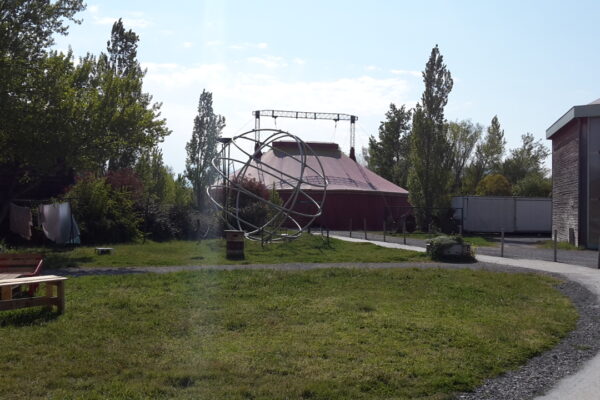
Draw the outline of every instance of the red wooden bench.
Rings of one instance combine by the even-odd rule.
[[[0,254],[0,280],[14,279],[24,277],[38,276],[41,272],[43,263],[43,256],[39,254],[10,254]],[[37,284],[31,284],[29,287],[29,295],[32,297],[38,286]]]

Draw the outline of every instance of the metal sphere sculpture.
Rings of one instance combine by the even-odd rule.
[[[229,229],[244,230],[246,239],[270,242],[298,238],[302,233],[322,212],[327,185],[327,181],[321,161],[309,145],[296,136],[282,130],[268,129],[256,129],[241,134],[230,139],[222,139],[223,147],[212,161],[212,166],[218,175],[216,183],[208,187],[208,196],[220,211]],[[271,163],[263,163],[262,156],[270,150],[277,152],[279,158],[286,158],[286,168],[279,168]],[[283,142],[286,146],[276,145]],[[261,135],[267,139],[261,140]],[[285,226],[286,233],[282,233]]]

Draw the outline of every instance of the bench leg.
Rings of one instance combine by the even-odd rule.
[[[50,302],[53,297],[54,297],[53,291],[54,286],[52,283],[48,282],[45,284],[46,288],[46,296],[45,296],[48,300],[49,304],[47,307],[50,312],[52,310],[52,306]]]
[[[57,283],[57,287],[58,307],[58,311],[60,314],[64,313],[65,305],[65,298],[64,281],[58,281]]]
[[[12,298],[12,286],[3,286],[1,289],[1,296],[0,298],[3,300],[11,300]]]

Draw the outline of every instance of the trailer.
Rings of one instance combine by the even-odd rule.
[[[495,232],[516,233],[550,233],[552,229],[552,198],[490,196],[459,196],[452,199],[452,206],[454,210],[454,217],[464,232],[472,232],[491,233]]]

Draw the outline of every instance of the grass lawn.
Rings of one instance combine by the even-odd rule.
[[[479,236],[463,235],[464,242],[478,247],[494,247],[498,245],[496,242],[489,240],[483,236]],[[439,236],[439,234],[434,234],[418,232],[408,233],[406,235],[407,238],[421,239],[424,240],[431,239],[435,237]],[[390,236],[403,237],[403,233],[394,233]]]
[[[346,269],[325,269],[306,271],[235,270],[80,277],[67,280],[67,310],[62,316],[34,309],[0,312],[0,397],[15,399],[169,399],[450,399],[455,392],[477,387],[483,380],[524,363],[526,359],[550,347],[575,326],[577,316],[572,304],[555,289],[556,279],[528,274],[491,273],[487,271],[394,269],[372,270]]]
[[[387,262],[428,261],[426,254],[409,251],[385,248],[367,243],[353,243],[332,239],[327,244],[321,236],[304,235],[299,239],[289,243],[277,243],[265,245],[263,250],[258,242],[245,241],[246,259],[239,261],[225,259],[225,244],[224,240],[186,241],[176,241],[160,243],[150,242],[143,244],[123,244],[111,245],[115,250],[114,254],[99,256],[95,254],[95,246],[84,246],[68,251],[55,251],[40,249],[18,249],[22,252],[40,251],[45,253],[45,268],[59,268],[69,266],[80,266],[84,267],[103,266],[113,267],[136,266],[206,265],[227,264],[269,264],[301,262],[306,263],[350,262]]]

